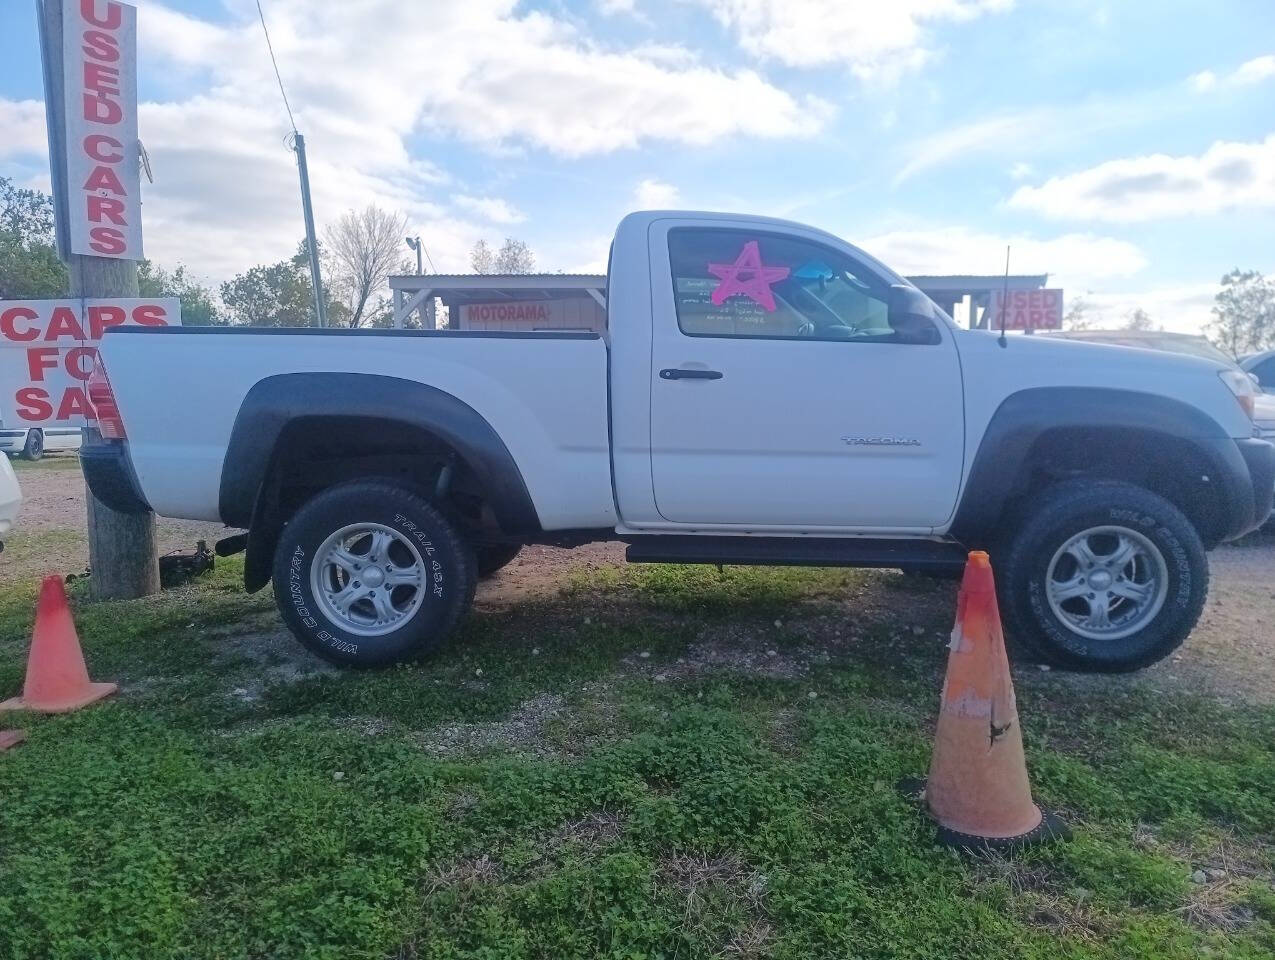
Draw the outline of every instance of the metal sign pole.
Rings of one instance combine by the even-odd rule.
[[[314,303],[318,326],[322,328],[327,326],[326,308],[321,278],[318,248],[314,224],[304,138],[300,133],[294,133],[294,146],[297,156],[305,226],[314,298]]]

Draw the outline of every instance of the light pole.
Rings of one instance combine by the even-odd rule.
[[[422,263],[422,243],[419,235],[414,237],[406,237],[405,241],[408,246],[415,251],[417,264],[416,274],[420,276],[423,272]]]

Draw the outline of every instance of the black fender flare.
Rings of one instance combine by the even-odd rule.
[[[332,372],[279,374],[260,380],[248,391],[239,409],[223,461],[218,510],[224,523],[250,530],[244,581],[250,592],[268,583],[271,557],[281,522],[275,515],[275,492],[267,481],[274,471],[277,446],[286,426],[299,420],[322,418],[349,418],[382,420],[428,431],[450,445],[481,481],[485,498],[503,532],[512,535],[536,535],[542,528],[524,480],[511,454],[495,430],[477,411],[450,393],[420,382],[382,375]]]
[[[1214,419],[1197,408],[1179,400],[1132,390],[1084,387],[1047,387],[1026,389],[1009,395],[994,413],[983,435],[948,535],[967,545],[983,545],[1001,518],[1032,447],[1042,434],[1058,428],[1110,428],[1139,430],[1187,441],[1205,460],[1226,506],[1226,535],[1249,524],[1253,497],[1248,467],[1236,443]]]

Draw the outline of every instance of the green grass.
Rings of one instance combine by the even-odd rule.
[[[78,454],[74,453],[59,453],[46,454],[41,460],[31,462],[18,457],[10,458],[16,473],[20,475],[25,472],[46,471],[76,471],[80,469]]]
[[[122,695],[69,717],[24,717],[30,742],[0,757],[0,956],[7,958],[455,957],[488,958],[908,957],[1119,958],[1270,957],[1275,948],[1275,711],[1148,693],[1132,681],[1063,686],[1057,674],[1024,677],[1018,688],[1036,794],[1071,818],[1077,838],[1012,861],[962,857],[934,846],[931,825],[892,785],[926,769],[943,649],[909,628],[940,629],[950,620],[950,591],[884,574],[662,567],[625,569],[572,580],[559,597],[472,617],[456,641],[426,663],[379,672],[322,672],[280,639],[268,595],[243,596],[236,563],[224,561],[200,584],[137,603],[90,604],[76,589],[77,621],[95,678],[122,680]],[[0,596],[0,695],[20,687],[34,582]],[[742,671],[703,657],[703,647],[763,651],[805,669]],[[1203,886],[1189,882],[1193,869],[1224,866],[1227,878]],[[847,620],[845,594],[864,612]]]

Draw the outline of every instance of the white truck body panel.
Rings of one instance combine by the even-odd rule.
[[[509,448],[546,530],[574,527],[610,528],[616,522],[610,481],[605,345],[600,339],[424,337],[400,336],[307,337],[303,332],[229,332],[216,336],[106,336],[100,351],[107,371],[121,371],[111,382],[130,437],[130,452],[138,480],[152,508],[159,514],[216,521],[223,460],[243,398],[257,381],[279,374],[325,372],[366,373],[423,382],[462,399],[487,420]],[[209,376],[190,377],[194,369],[212,372]]]

